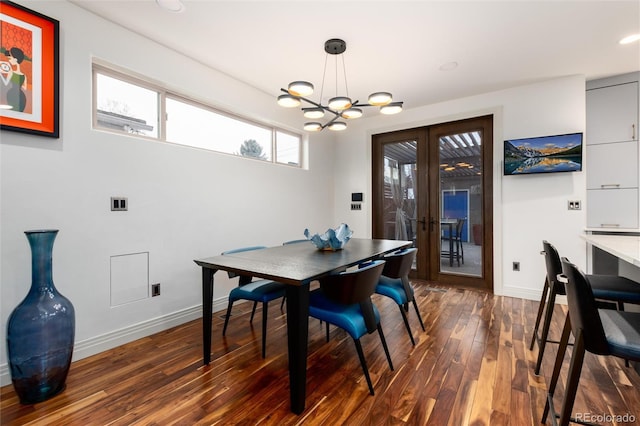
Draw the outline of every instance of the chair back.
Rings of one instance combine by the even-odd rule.
[[[384,256],[385,263],[382,275],[394,279],[401,278],[408,275],[410,272],[417,253],[417,248],[413,247],[411,248],[403,249],[393,253]]]
[[[552,244],[545,240],[543,240],[543,253],[545,258],[547,277],[547,282],[549,286],[553,286],[556,294],[565,295],[566,293],[564,285],[558,281],[557,276],[562,273],[562,266],[560,257],[557,250]]]
[[[359,304],[365,321],[365,325],[369,334],[377,329],[377,320],[375,316],[373,305],[370,298],[375,291],[379,279],[383,270],[385,262],[384,260],[376,260],[356,270],[347,271],[327,276],[320,279],[320,289],[327,299],[339,304],[348,305]]]
[[[462,239],[462,235],[464,224],[466,220],[466,218],[459,218],[456,223],[455,238],[460,240]]]
[[[229,271],[227,276],[230,278],[234,278],[239,276],[239,285],[242,286],[248,284],[252,281],[253,277],[249,275],[242,275]],[[247,246],[249,247],[244,247],[225,251],[220,254],[225,255],[242,252],[263,249],[267,248],[264,246]]]
[[[610,353],[606,338],[593,293],[587,277],[579,270],[577,266],[569,262],[566,257],[561,259],[562,271],[559,280],[566,281],[565,284],[570,318],[573,336],[577,336],[580,331],[584,339],[585,349],[590,352],[601,355],[606,355]]]

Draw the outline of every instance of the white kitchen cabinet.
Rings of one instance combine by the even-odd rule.
[[[638,187],[638,143],[635,141],[610,143],[591,145],[587,145],[586,150],[586,154],[588,161],[587,176],[587,189],[607,189],[634,188]]]
[[[587,84],[586,101],[586,136],[587,210],[587,224],[588,228],[613,229],[639,229],[639,168],[640,160],[638,147],[639,95],[639,72],[590,82]]]
[[[619,229],[633,229],[638,228],[638,188],[628,188],[624,189],[606,190],[608,189],[587,190],[588,203],[587,220],[587,227],[592,228]]]
[[[587,90],[586,101],[586,116],[587,144],[596,144],[637,140],[638,104],[638,82],[632,82]]]

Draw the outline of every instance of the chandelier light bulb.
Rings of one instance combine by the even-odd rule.
[[[322,126],[321,123],[317,122],[307,122],[308,123],[305,123],[303,128],[306,131],[314,132],[322,130]]]
[[[352,106],[352,102],[350,98],[341,96],[339,96],[330,99],[328,104],[329,108],[330,108],[337,111],[341,111],[349,108]]]
[[[375,92],[370,95],[368,99],[368,103],[375,106],[381,106],[389,104],[392,100],[392,96],[391,93],[387,92]]]
[[[402,102],[393,102],[386,105],[380,107],[380,112],[383,114],[387,115],[391,115],[396,114],[402,111]]]
[[[341,115],[343,118],[352,119],[362,117],[363,113],[362,109],[356,108],[351,107],[343,111]]]
[[[336,121],[328,125],[329,130],[336,131],[341,131],[346,129],[347,128],[347,124],[343,122]]]
[[[277,102],[279,105],[285,107],[290,108],[299,106],[302,102],[297,98],[291,95],[287,94],[283,94],[278,97]]]
[[[321,108],[305,108],[303,109],[303,113],[304,117],[312,119],[318,119],[324,117],[325,114],[323,109]]]
[[[304,81],[293,81],[288,86],[288,91],[291,95],[299,97],[305,97],[310,95],[313,93],[314,87],[310,82]]]

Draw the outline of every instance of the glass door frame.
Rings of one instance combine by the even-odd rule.
[[[417,187],[418,188],[415,245],[419,249],[415,268],[410,277],[442,283],[486,289],[492,291],[493,285],[493,115],[488,115],[458,121],[380,134],[372,135],[372,238],[385,238],[384,207],[384,153],[386,144],[416,141]],[[474,131],[481,129],[482,135],[482,209],[483,215],[482,238],[482,276],[470,276],[440,272],[440,226],[432,226],[434,221],[440,217],[441,205],[439,182],[440,177],[439,152],[439,136]]]

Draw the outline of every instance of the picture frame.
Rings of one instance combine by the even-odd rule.
[[[54,138],[59,138],[59,21],[7,0],[0,0],[0,31],[1,35],[0,56],[0,130],[7,130]]]

